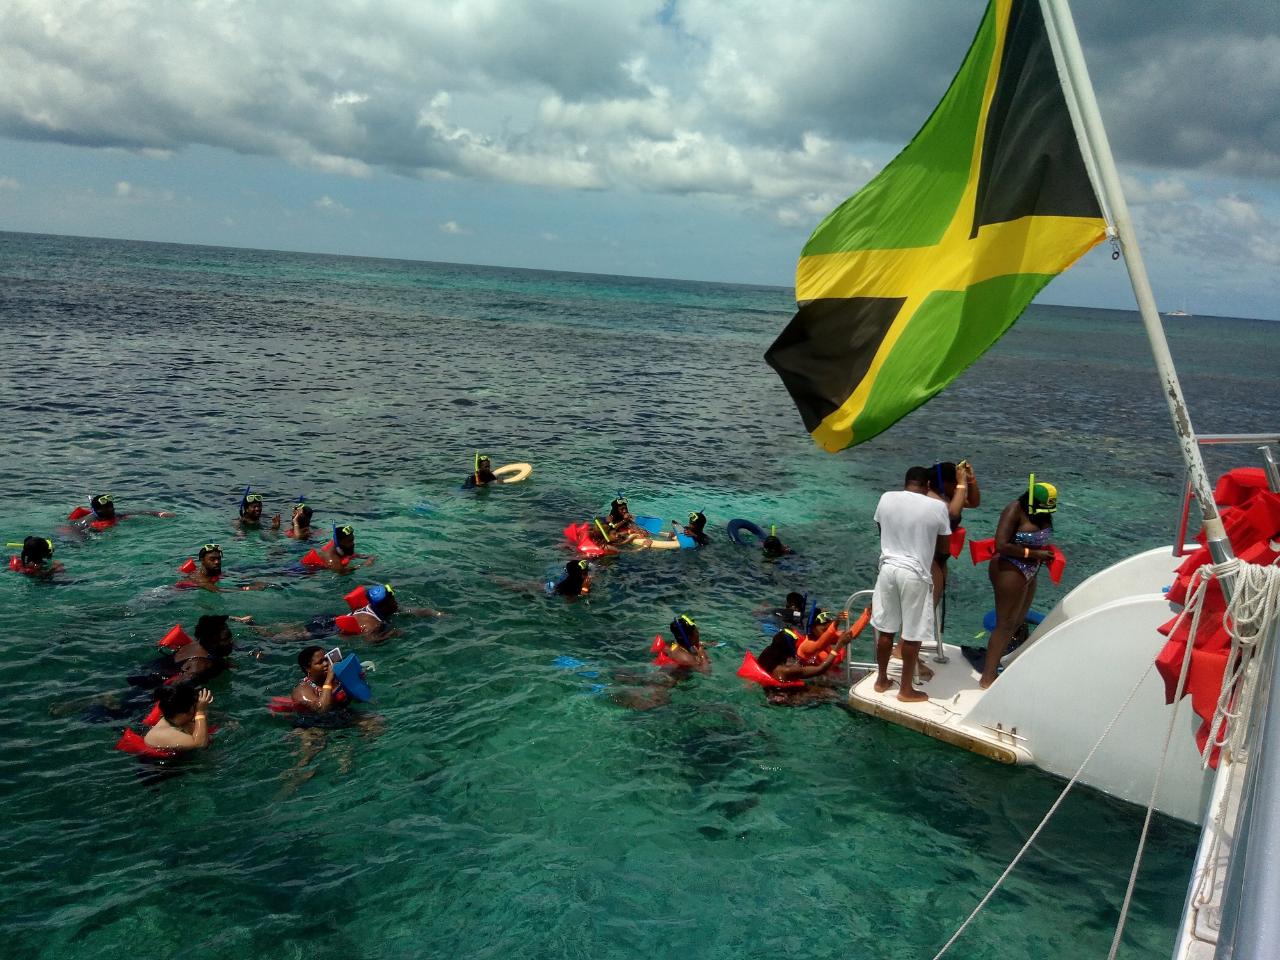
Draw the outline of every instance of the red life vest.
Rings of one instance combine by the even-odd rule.
[[[986,540],[970,541],[969,545],[972,561],[975,565],[989,561],[999,556],[993,537]],[[1064,572],[1067,561],[1064,553],[1055,544],[1050,544],[1047,548],[1053,555],[1053,559],[1047,564],[1051,581],[1056,585],[1060,583]]]
[[[782,681],[775,678],[760,666],[753,653],[747,651],[744,655],[742,664],[736,672],[738,676],[765,687],[780,688],[799,688],[805,686],[805,682],[801,680]]]
[[[326,562],[324,558],[318,550],[313,548],[301,558],[300,563],[307,567],[322,568],[326,566]],[[352,558],[348,556],[343,556],[339,558],[340,565],[345,568],[350,562]],[[331,540],[320,549],[324,551],[328,551],[334,549],[334,542]]]

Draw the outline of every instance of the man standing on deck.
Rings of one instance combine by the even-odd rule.
[[[903,653],[899,701],[910,702],[927,701],[928,695],[913,686],[922,640],[934,637],[933,582],[931,568],[934,554],[948,551],[950,522],[946,505],[928,496],[929,470],[916,466],[907,471],[903,490],[883,493],[873,516],[880,530],[881,552],[872,605],[872,626],[877,631],[876,652],[878,672],[874,690],[884,694],[892,685],[887,672],[896,633],[901,633]]]

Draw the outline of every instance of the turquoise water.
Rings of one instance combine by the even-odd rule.
[[[1131,313],[1038,306],[952,389],[875,441],[835,458],[817,451],[761,354],[790,316],[788,290],[434,264],[0,234],[0,344],[6,357],[0,495],[5,539],[62,528],[66,512],[95,492],[110,490],[124,509],[174,509],[176,519],[139,518],[83,543],[59,532],[62,586],[2,576],[6,696],[0,700],[0,931],[13,955],[40,957],[554,957],[931,956],[995,878],[1061,787],[1036,771],[1008,769],[837,707],[774,709],[732,675],[744,650],[761,646],[752,610],[800,588],[834,605],[872,581],[877,553],[873,503],[913,463],[970,457],[986,498],[965,522],[983,536],[1032,470],[1060,484],[1059,539],[1071,559],[1062,590],[1127,553],[1170,539],[1182,476],[1141,328]],[[320,523],[349,522],[405,605],[441,608],[441,621],[407,620],[387,644],[354,648],[373,662],[379,732],[333,731],[308,763],[298,737],[263,704],[294,685],[296,644],[267,642],[261,662],[245,654],[258,640],[242,627],[236,671],[214,682],[216,743],[178,777],[148,786],[131,758],[110,749],[123,724],[86,722],[86,704],[115,690],[172,624],[221,610],[275,625],[339,611],[353,578],[284,576],[302,549],[289,540],[237,535],[229,523],[246,482],[279,507],[305,493]],[[1105,955],[1141,812],[1085,791],[1074,797],[958,950],[966,958]],[[1170,325],[1170,338],[1200,431],[1275,430],[1276,326],[1251,321],[1199,318]],[[621,488],[638,511],[674,517],[705,508],[715,543],[705,551],[630,555],[603,567],[590,599],[569,606],[524,590],[565,562],[560,528],[599,509]],[[1196,839],[1190,826],[1157,819],[1122,957],[1167,956]],[[697,617],[715,664],[652,710],[624,710],[596,689],[620,671],[645,671],[647,642],[679,611]],[[173,591],[174,567],[210,539],[223,543],[228,574],[285,584],[284,590],[220,595]],[[726,541],[723,524],[735,515],[771,524],[800,554],[774,566]],[[458,490],[477,446],[499,463],[528,459],[536,470],[525,485],[477,493]],[[976,629],[990,594],[982,572],[960,567],[951,596],[952,630]]]

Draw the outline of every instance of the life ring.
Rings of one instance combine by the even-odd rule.
[[[505,465],[493,470],[493,474],[505,484],[517,483],[526,480],[531,474],[533,469],[530,463],[519,462]]]
[[[728,522],[728,535],[733,542],[740,544],[748,543],[741,536],[744,532],[752,535],[759,541],[763,541],[767,535],[759,526],[745,519],[734,519]]]

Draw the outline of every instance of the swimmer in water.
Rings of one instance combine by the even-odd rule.
[[[350,525],[334,526],[332,541],[316,552],[320,561],[319,566],[338,572],[346,572],[362,566],[370,566],[376,559],[370,555],[363,555],[356,553],[356,545],[354,527]],[[364,563],[354,563],[361,559]]]
[[[339,693],[340,686],[335,679],[333,665],[322,646],[310,645],[298,653],[298,664],[304,676],[290,695],[293,703],[311,713],[326,713],[344,706],[348,699]]]
[[[419,618],[445,616],[442,612],[429,608],[401,608],[391,584],[377,584],[365,588],[366,604],[348,614],[340,616],[318,616],[304,626],[254,627],[262,636],[280,640],[314,640],[340,633],[363,636],[371,642],[382,642],[393,633],[392,619],[396,615]]]
[[[804,641],[804,635],[789,628],[784,628],[775,634],[770,644],[756,658],[760,668],[778,681],[808,681],[827,672],[835,662],[836,656],[828,656],[821,664],[813,665],[802,663],[798,657],[798,644]],[[837,642],[834,648],[836,653],[845,646],[851,638],[846,632]]]
[[[634,517],[630,514],[626,498],[620,495],[611,502],[606,524],[612,535],[633,533],[636,529]]]
[[[816,609],[812,618],[812,623],[806,635],[797,643],[797,659],[802,663],[808,665],[817,665],[824,662],[853,638],[844,636],[848,626],[848,612],[842,611],[835,617],[820,609]]]
[[[667,643],[664,651],[666,658],[674,662],[671,666],[677,669],[690,669],[709,674],[711,667],[709,659],[701,639],[698,625],[688,615],[679,615],[671,623],[669,628],[674,641]]]
[[[707,519],[703,511],[689,513],[689,521],[683,529],[683,533],[693,539],[699,547],[707,545],[710,541],[705,532]]]
[[[242,533],[252,530],[262,529],[263,499],[262,494],[250,493],[251,488],[247,485],[239,505],[239,515],[237,520],[233,521],[233,526]],[[270,525],[271,530],[278,530],[281,525],[281,515],[277,513],[271,518]]]
[[[502,480],[493,473],[491,462],[488,456],[477,453],[474,463],[473,471],[463,485],[466,488],[484,487],[494,483],[501,484]]]
[[[559,581],[549,585],[552,594],[571,600],[588,594],[590,590],[590,564],[585,559],[569,560],[565,566],[565,572]]]
[[[162,518],[172,518],[176,514],[166,511],[143,511],[125,514],[118,512],[112,495],[103,493],[90,498],[88,510],[80,508],[72,515],[80,528],[102,529],[114,525],[118,522],[142,516],[152,516]]]
[[[775,559],[794,554],[794,550],[784,544],[776,535],[776,525],[770,527],[770,534],[762,542],[762,554],[765,559]]]
[[[202,546],[198,553],[193,569],[188,572],[188,579],[177,583],[179,587],[193,587],[215,592],[220,592],[228,589],[247,591],[265,590],[268,584],[260,582],[245,584],[238,584],[228,587],[221,585],[222,573],[222,550],[219,544],[207,543]]]
[[[158,700],[162,718],[147,733],[144,739],[147,746],[156,750],[186,751],[205,748],[209,744],[208,710],[213,701],[213,694],[205,688],[198,691],[190,683],[179,683],[161,688]]]
[[[29,536],[20,544],[12,543],[7,545],[21,547],[21,553],[10,560],[10,569],[35,578],[46,579],[64,570],[63,563],[53,561],[54,545],[52,539]]]
[[[310,540],[312,532],[311,523],[314,511],[305,502],[299,501],[292,509],[290,526],[286,533],[286,537],[302,540]]]

